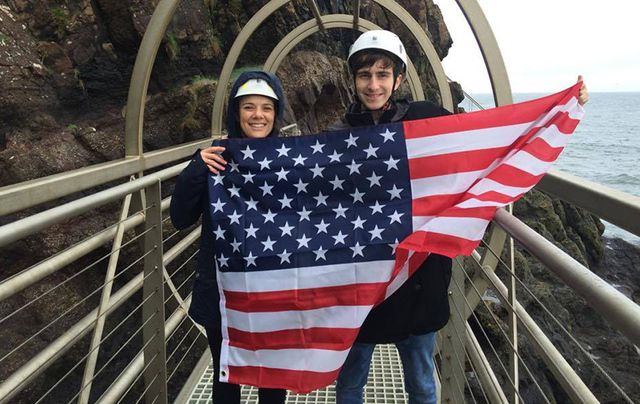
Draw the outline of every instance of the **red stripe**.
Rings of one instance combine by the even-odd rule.
[[[464,172],[484,170],[497,159],[505,156],[513,147],[512,145],[496,148],[475,150],[413,158],[409,160],[409,171],[411,180],[423,178]]]
[[[476,248],[481,240],[470,240],[454,236],[439,233],[420,231],[416,231],[403,240],[401,244],[398,246],[398,250],[407,250],[429,252],[444,255],[452,258],[459,255],[470,255],[472,251]]]
[[[454,205],[460,201],[464,194],[465,193],[457,193],[459,194],[439,195],[427,196],[414,199],[412,202],[412,212],[413,216],[434,216],[441,212],[449,207]]]
[[[324,387],[333,383],[337,377],[339,369],[328,372],[322,372],[302,371],[261,367],[245,366],[243,367],[229,366],[229,383],[249,385],[266,388],[283,388],[298,394],[304,394]]]
[[[264,332],[259,333],[243,331],[233,328],[228,328],[229,336],[229,345],[249,350],[274,349],[320,349],[342,351],[349,348],[357,336],[358,332],[358,328],[315,328],[283,330]]]
[[[476,199],[481,201],[490,202],[506,203],[510,203],[516,199],[517,199],[523,194],[520,194],[514,197],[509,195],[506,195],[496,191],[488,191],[483,193],[476,195],[469,193],[469,199]],[[441,214],[446,216],[446,210]]]
[[[562,151],[564,147],[554,147],[550,146],[547,142],[540,138],[536,138],[529,144],[522,148],[522,150],[543,161],[548,162],[552,162],[556,160],[559,155]]]
[[[411,277],[418,269],[424,262],[428,257],[430,253],[428,252],[416,252],[410,259],[409,265],[408,272],[409,277]]]
[[[455,206],[449,208],[442,212],[443,213],[438,216],[443,217],[460,217],[479,218],[489,220],[493,219],[495,213],[496,207],[492,206],[484,207],[462,208]],[[471,199],[472,197],[468,198]]]
[[[353,284],[329,287],[263,292],[250,292],[224,291],[226,302],[226,308],[244,312],[264,312],[309,310],[325,307],[355,305],[373,305],[381,298],[388,283],[366,283],[364,284]]]
[[[562,92],[538,99],[517,104],[457,115],[410,121],[403,121],[404,134],[406,139],[416,138],[437,135],[452,132],[452,127],[457,132],[502,126],[516,125],[536,121],[543,113],[548,111],[557,104],[566,104],[572,96],[578,97],[579,83]]]
[[[509,186],[518,187],[526,187],[528,188],[534,186],[545,174],[533,175],[519,168],[506,164],[498,167],[486,176],[486,178]]]

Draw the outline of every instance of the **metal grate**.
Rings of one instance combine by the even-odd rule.
[[[404,389],[404,383],[401,363],[395,345],[378,345],[374,352],[367,385],[364,394],[364,402],[368,404],[404,404],[408,402]],[[335,394],[334,385],[326,388],[304,395],[288,394],[286,404],[335,404]],[[210,404],[211,401],[213,370],[210,364],[206,369],[187,402],[191,404]],[[257,389],[253,387],[242,387],[242,402],[248,404],[257,404]]]

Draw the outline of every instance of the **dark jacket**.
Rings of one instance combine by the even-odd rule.
[[[210,215],[206,214],[210,205],[207,181],[209,171],[202,159],[199,150],[193,156],[191,161],[178,177],[171,201],[170,208],[171,219],[176,229],[184,229],[196,223],[202,215],[202,228],[193,289],[192,300],[189,311],[190,316],[198,323],[210,329],[220,329],[219,293],[216,278],[216,271],[213,248],[214,240],[212,225]],[[268,136],[277,136],[279,132],[277,128],[278,121],[281,122],[284,108],[284,95],[279,80],[273,75],[263,72],[252,72],[242,73],[233,85],[227,112],[227,129],[230,137],[242,137],[238,120],[238,99],[234,98],[240,85],[253,78],[261,78],[267,81],[280,99],[276,104],[276,122],[273,130]]]
[[[391,296],[371,311],[360,330],[356,341],[366,343],[387,343],[400,341],[412,334],[419,335],[439,330],[447,323],[449,316],[448,289],[451,276],[452,259],[441,255],[431,254],[425,263]],[[432,103],[424,101],[410,103],[403,100],[393,103],[381,116],[378,123],[385,123],[449,115],[450,112]],[[362,111],[359,103],[354,103],[349,108],[342,121],[334,123],[329,129],[334,130],[375,124],[369,111]]]

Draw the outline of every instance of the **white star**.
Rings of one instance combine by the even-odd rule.
[[[292,198],[288,198],[286,194],[284,194],[282,198],[282,199],[277,200],[281,203],[281,207],[283,210],[285,206],[289,208],[291,208],[291,203],[293,200]]]
[[[229,258],[227,258],[222,254],[221,253],[219,259],[218,257],[218,262],[220,267],[228,267],[227,260],[228,262]]]
[[[367,221],[362,219],[358,216],[355,221],[351,221],[351,222],[354,226],[354,230],[358,228],[363,229],[363,224]]]
[[[263,252],[269,250],[273,251],[273,245],[274,245],[276,241],[272,241],[270,238],[270,236],[268,236],[266,240],[260,242],[264,245]]]
[[[220,198],[218,198],[217,202],[213,203],[211,203],[211,205],[214,209],[214,213],[218,211],[223,212],[223,207],[226,203],[225,202],[221,202]]]
[[[282,236],[284,236],[286,234],[290,236],[292,236],[291,229],[292,231],[295,227],[289,225],[288,222],[285,222],[285,225],[279,228],[282,232]]]
[[[282,143],[281,148],[275,150],[278,151],[278,157],[283,156],[287,156],[288,158],[288,153],[291,148],[286,148],[284,144],[283,145]]]
[[[371,235],[371,240],[373,240],[376,238],[378,238],[382,240],[381,233],[382,233],[384,229],[381,229],[376,225],[374,229],[370,230],[369,232]]]
[[[240,197],[239,190],[241,189],[237,187],[235,187],[235,185],[230,188],[228,188],[229,193],[233,196]]]
[[[319,144],[321,143],[317,140],[315,145],[312,145],[311,147],[313,150],[312,154],[313,154],[317,153],[315,152],[322,153],[322,149],[324,146],[324,144]]]
[[[230,172],[234,172],[235,171],[239,172],[239,167],[238,169],[239,163],[232,161],[229,164],[231,168]]]
[[[352,247],[348,247],[353,251],[353,255],[352,258],[354,258],[358,255],[364,257],[363,253],[361,252],[364,250],[365,246],[360,246],[358,241],[355,246]]]
[[[243,158],[246,159],[253,159],[253,153],[256,151],[251,149],[250,148],[248,144],[245,150],[241,150],[242,155],[243,153]]]
[[[286,248],[281,254],[278,254],[278,256],[281,260],[280,264],[285,263],[283,262],[291,263],[289,259],[289,257],[293,254],[291,253],[287,253],[287,252]]]
[[[307,211],[305,207],[303,207],[302,211],[298,212],[300,216],[300,221],[307,220],[311,221],[309,216],[311,212],[312,211]]]
[[[330,158],[330,162],[338,162],[340,161],[340,157],[344,154],[340,153],[337,153],[337,149],[334,153],[328,156]]]
[[[257,211],[257,207],[258,201],[253,200],[253,199],[251,196],[250,198],[247,202],[246,200],[247,207],[247,211],[248,211],[252,209]]]
[[[294,184],[294,186],[297,190],[297,193],[307,192],[305,188],[309,185],[307,183],[303,183],[301,179],[300,178],[297,184]]]
[[[256,266],[256,265],[255,261],[257,257],[254,257],[250,251],[249,255],[244,259],[247,261],[247,267],[252,266],[250,265]]]
[[[268,211],[268,212],[263,214],[265,223],[270,222],[275,223],[274,220],[274,219],[276,216],[276,214],[271,212],[270,208]]]
[[[377,157],[377,155],[376,153],[379,148],[377,147],[373,147],[370,143],[368,148],[363,150],[367,155],[367,158],[373,157]]]
[[[327,205],[326,201],[328,197],[329,196],[324,196],[321,191],[317,194],[319,195],[313,197],[317,202],[316,207],[318,207],[322,205]]]
[[[247,238],[253,237],[256,238],[256,232],[260,229],[255,227],[254,228],[253,224],[250,224],[249,228],[245,228],[247,235],[246,239]]]
[[[387,245],[392,249],[393,253],[397,252],[396,251],[396,249],[399,244],[399,242],[397,238],[396,238],[394,243],[391,243]]]
[[[386,132],[382,133],[379,134],[384,137],[384,142],[382,143],[386,143],[388,141],[394,141],[393,136],[396,132],[390,132],[388,128],[387,127]]]
[[[318,167],[320,166],[316,163],[314,168],[310,169],[313,173],[313,177],[311,178],[316,178],[314,177],[318,176],[322,178],[322,172],[324,169],[324,167]]]
[[[333,190],[339,189],[338,188],[343,190],[342,183],[346,182],[344,181],[346,180],[340,180],[336,174],[334,181],[329,181],[333,186]]]
[[[214,185],[223,185],[223,176],[220,174],[216,174],[218,175],[211,175],[212,180],[214,181]]]
[[[333,210],[336,214],[336,219],[339,217],[344,217],[346,220],[346,217],[345,212],[349,209],[347,208],[342,208],[341,204],[339,204],[338,207],[333,209]]]
[[[321,259],[326,260],[325,254],[328,251],[321,248],[313,252],[316,254],[315,262]]]
[[[401,197],[400,195],[403,190],[402,188],[398,189],[394,183],[392,191],[391,189],[386,192],[390,193],[391,197],[391,201],[392,200],[396,198],[401,199]]]
[[[390,155],[389,160],[383,162],[387,165],[387,171],[390,171],[392,168],[398,170],[397,163],[401,160],[397,159],[393,159],[392,155],[391,157]]]
[[[309,248],[308,243],[310,240],[311,242],[311,238],[307,238],[303,233],[302,238],[296,239],[296,240],[299,244],[298,248],[300,248],[303,246]]]
[[[374,205],[370,207],[372,210],[372,214],[379,213],[383,214],[382,210],[385,206],[386,205],[381,205],[377,200]]]
[[[278,176],[278,181],[284,180],[282,181],[287,181],[287,179],[286,177],[289,172],[290,171],[284,170],[284,168],[281,168],[281,170],[275,174]]]
[[[230,215],[229,216],[230,220],[230,224],[237,223],[235,224],[240,224],[239,222],[239,218],[243,217],[242,216],[240,213],[239,215],[235,209],[234,212]]]
[[[318,229],[318,234],[323,233],[327,233],[327,227],[330,225],[326,223],[325,223],[323,219],[322,219],[320,223],[315,225]]]
[[[395,222],[401,223],[400,217],[404,215],[404,213],[398,213],[397,210],[394,210],[394,212],[392,215],[388,216],[391,220],[390,219],[390,224],[392,224]]]
[[[233,249],[233,252],[240,252],[240,247],[242,244],[243,243],[236,241],[238,240],[234,238],[234,241],[231,243],[230,243]]]
[[[342,234],[341,230],[337,235],[331,237],[335,239],[335,245],[341,244],[345,244],[344,239],[349,235],[343,234]]]
[[[346,166],[347,167],[348,167],[350,171],[349,174],[358,173],[359,175],[359,167],[363,164],[356,164],[354,160],[352,160],[351,164]]]
[[[354,193],[349,194],[352,196],[354,204],[355,202],[359,202],[363,203],[363,199],[361,198],[366,194],[362,192],[361,192],[356,188]]]
[[[300,153],[298,156],[299,157],[293,158],[294,163],[294,167],[296,165],[300,165],[304,166],[304,161],[308,158],[302,156]]]
[[[357,148],[356,141],[359,138],[353,136],[351,132],[349,135],[349,138],[345,140],[347,142],[347,146],[348,148],[352,146]]]
[[[244,179],[245,184],[251,182],[249,183],[253,183],[253,178],[255,175],[256,174],[248,173],[247,174],[243,174],[241,175],[245,178]]]
[[[218,227],[215,231],[212,232],[215,234],[216,238],[216,240],[219,239],[224,239],[224,231],[219,224]]]
[[[272,191],[273,186],[268,185],[266,181],[265,181],[263,185],[259,187],[262,191],[263,193],[262,195],[264,196],[269,195],[273,195]]]
[[[268,160],[266,157],[261,161],[257,163],[261,166],[260,167],[261,171],[265,169],[270,169],[270,164],[272,161],[273,160]]]
[[[381,186],[380,181],[381,178],[384,178],[381,176],[377,176],[375,172],[376,171],[374,171],[371,176],[366,178],[369,182],[370,180],[370,186],[376,185]]]

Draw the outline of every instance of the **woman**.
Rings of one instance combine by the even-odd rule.
[[[191,162],[178,177],[171,203],[170,209],[172,222],[177,229],[183,229],[192,225],[203,215],[200,248],[191,304],[189,314],[198,323],[205,327],[210,348],[212,353],[214,370],[213,397],[213,404],[231,404],[240,402],[240,385],[220,382],[218,376],[220,351],[222,338],[219,305],[220,298],[216,281],[216,271],[214,262],[212,225],[207,211],[210,204],[207,189],[207,176],[211,173],[216,174],[225,170],[226,162],[220,154],[226,149],[219,146],[212,146],[195,153]],[[229,138],[261,138],[278,135],[284,109],[284,97],[281,84],[276,76],[262,71],[252,71],[241,74],[232,87],[226,122]],[[259,388],[259,403],[285,403],[286,390]]]

